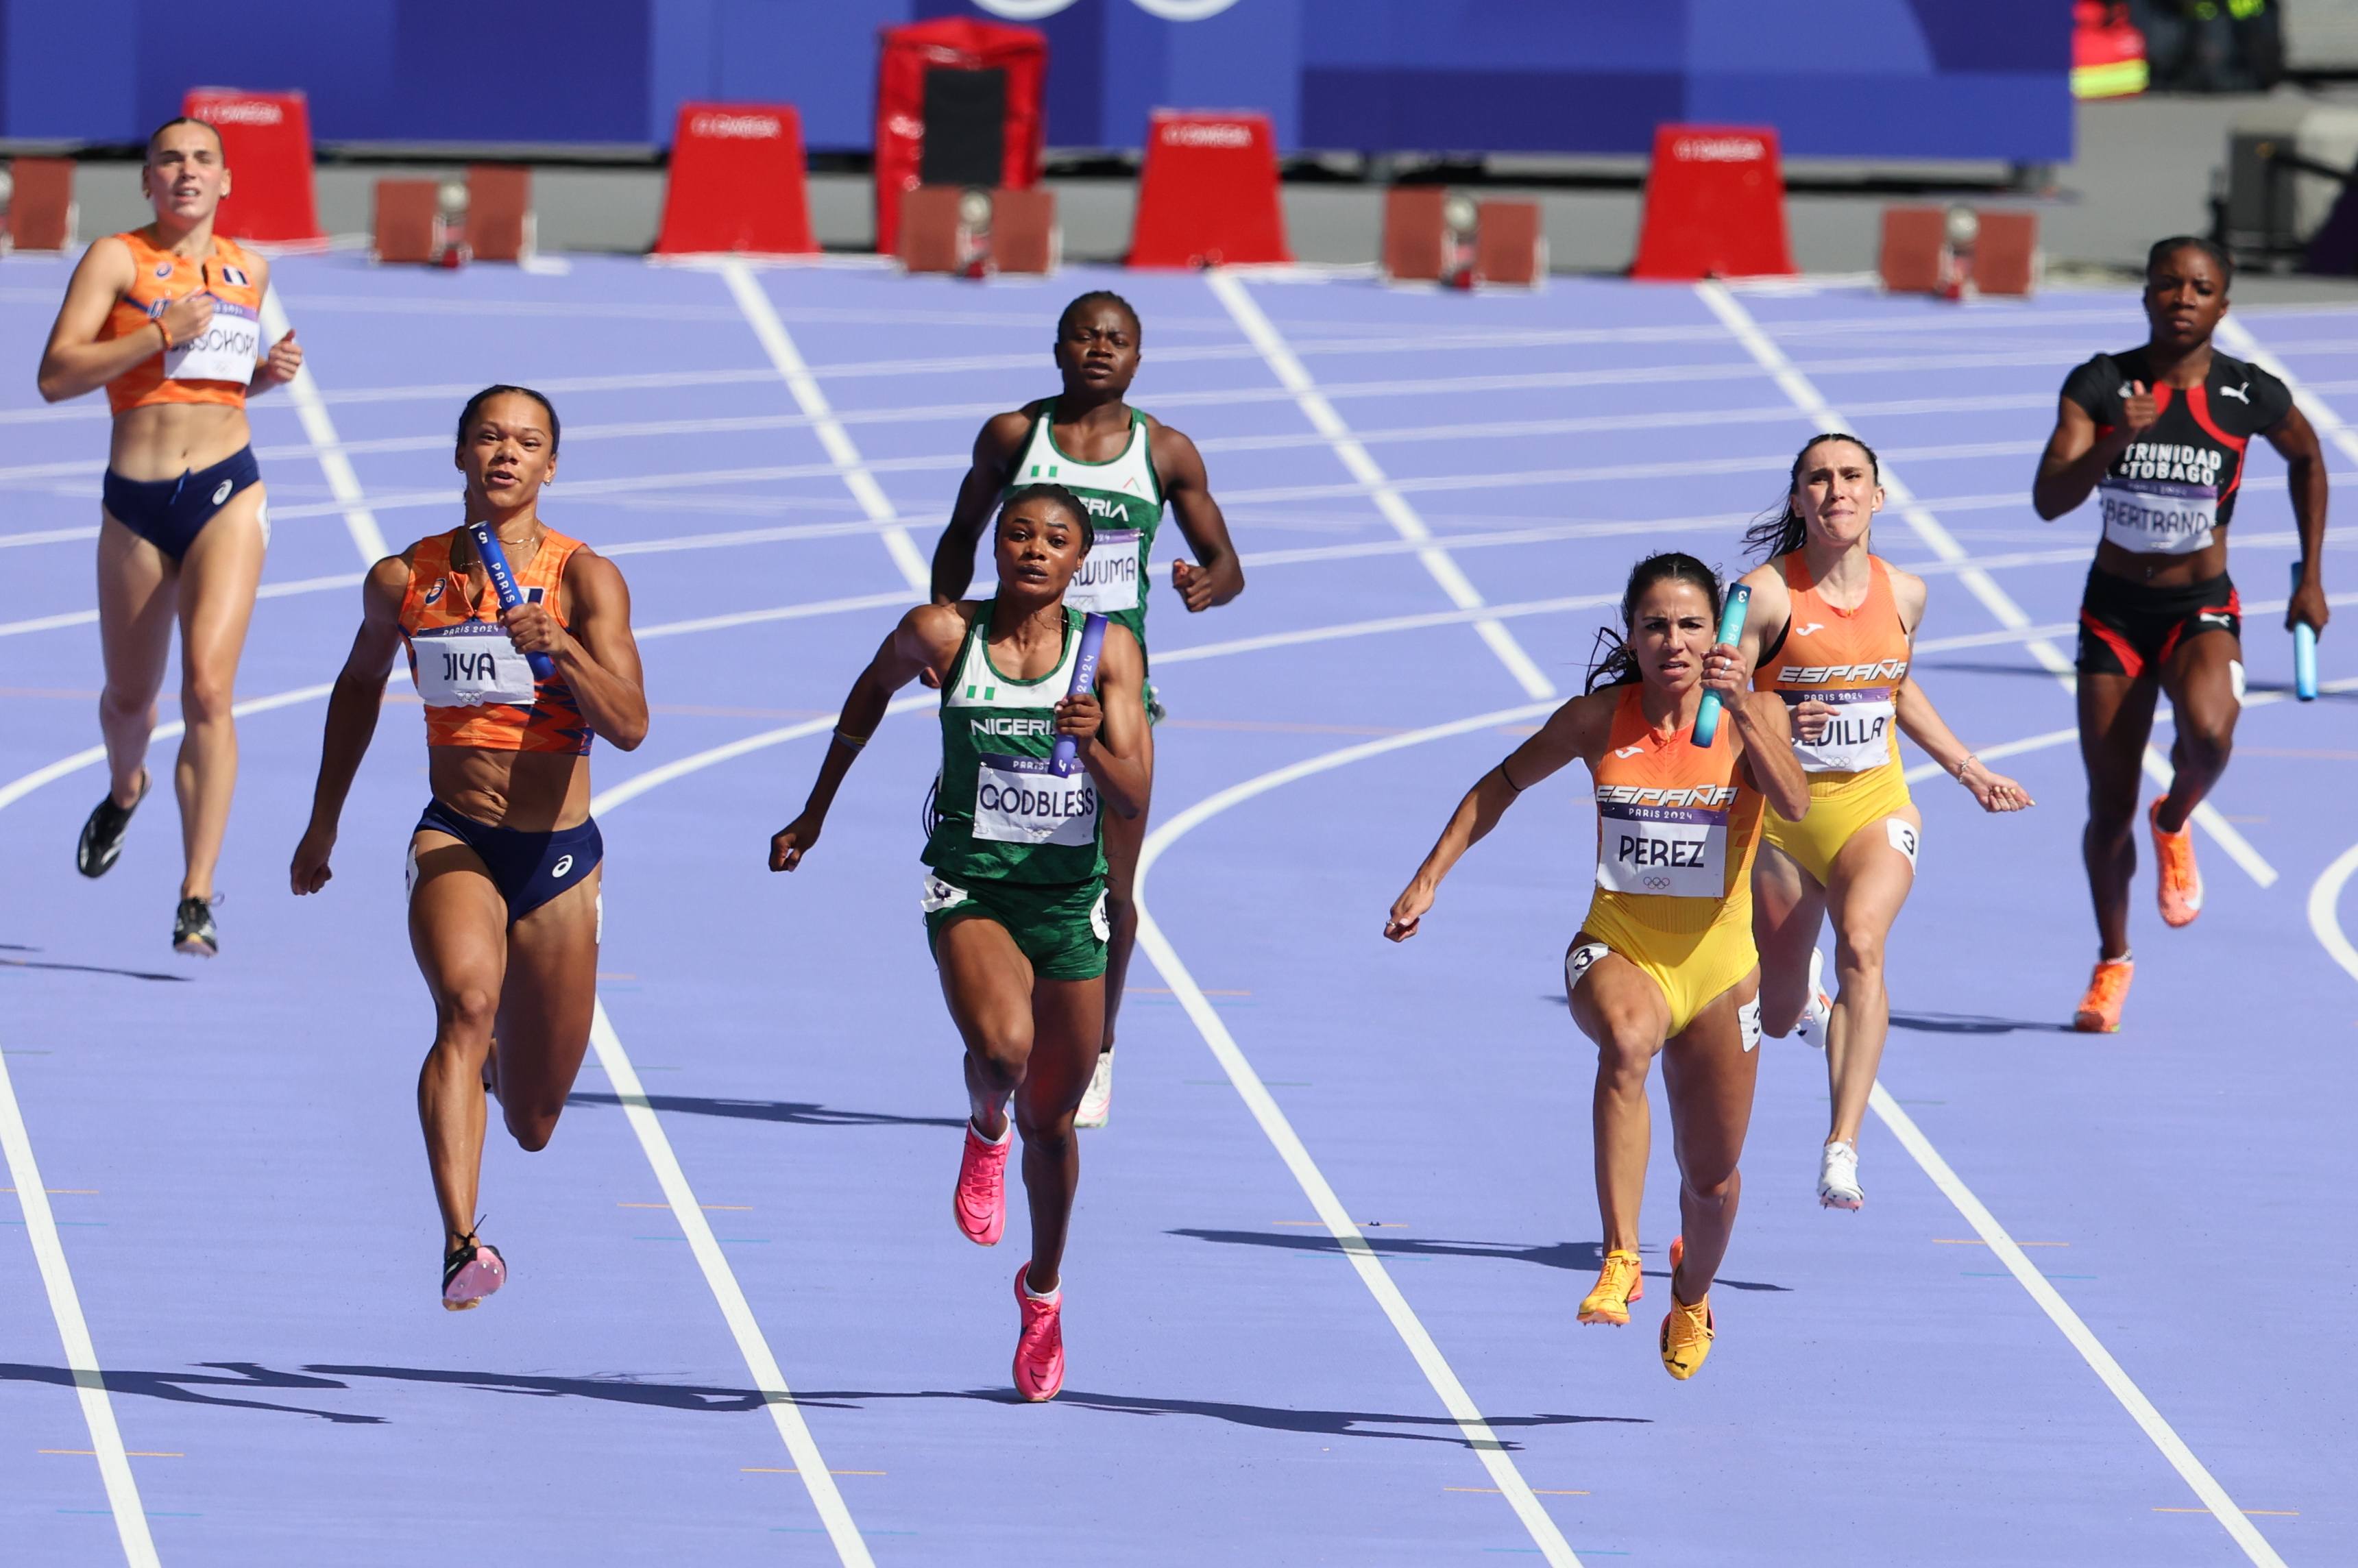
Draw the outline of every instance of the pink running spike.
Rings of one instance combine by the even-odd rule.
[[[954,1217],[961,1234],[979,1246],[994,1246],[1001,1240],[1005,1223],[1004,1167],[1013,1141],[1011,1125],[1009,1135],[996,1145],[982,1139],[969,1121],[966,1130],[958,1176],[954,1194]]]
[[[503,1259],[495,1247],[479,1243],[474,1246],[472,1257],[447,1272],[442,1303],[449,1311],[470,1310],[479,1305],[483,1298],[498,1291],[505,1283],[506,1272]]]
[[[1061,1327],[1061,1287],[1044,1299],[1032,1296],[1026,1288],[1028,1262],[1018,1271],[1013,1286],[1022,1316],[1022,1327],[1013,1361],[1013,1379],[1019,1395],[1029,1403],[1052,1400],[1060,1390],[1065,1375],[1065,1358]]]

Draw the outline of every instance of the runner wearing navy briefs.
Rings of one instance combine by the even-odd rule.
[[[1127,629],[1144,650],[1149,561],[1166,501],[1196,560],[1173,562],[1172,585],[1190,614],[1227,603],[1244,589],[1243,573],[1200,455],[1187,437],[1124,401],[1141,363],[1141,327],[1135,310],[1116,293],[1095,291],[1074,298],[1060,318],[1053,355],[1064,384],[1058,395],[991,417],[978,435],[970,468],[933,559],[934,602],[957,603],[971,581],[976,547],[992,514],[1018,484],[1055,483],[1069,489],[1090,509],[1098,540],[1065,600],[1072,608],[1100,613]],[[1109,1117],[1116,1021],[1138,922],[1131,892],[1148,812],[1109,816],[1104,824],[1110,930],[1103,1048],[1075,1125],[1102,1127]],[[1143,760],[1151,783],[1154,752],[1150,730]],[[1161,720],[1151,684],[1144,688],[1150,714]]]
[[[474,1234],[488,1092],[500,1100],[507,1130],[526,1152],[549,1142],[590,1042],[601,925],[602,838],[590,814],[592,736],[628,752],[643,741],[649,722],[625,580],[611,561],[548,527],[535,510],[540,488],[554,476],[561,428],[546,398],[527,389],[496,384],[471,398],[459,420],[457,452],[469,522],[486,524],[509,565],[523,601],[503,609],[469,525],[429,536],[375,565],[362,583],[364,619],[331,694],[311,818],[289,868],[295,893],[316,893],[328,883],[341,808],[375,728],[389,670],[403,649],[426,713],[430,800],[408,838],[408,930],[436,1010],[436,1036],[418,1077],[417,1106],[444,1231],[441,1298],[446,1310],[470,1310],[506,1281],[504,1258]]]
[[[2284,457],[2305,568],[2286,618],[2321,631],[2329,616],[2320,569],[2329,487],[2316,434],[2282,382],[2263,369],[2217,352],[2211,338],[2227,310],[2233,262],[2211,242],[2181,235],[2151,248],[2144,299],[2151,337],[2140,349],[2093,357],[2065,381],[2056,427],[2039,464],[2032,496],[2040,517],[2053,521],[2095,494],[2102,533],[2082,604],[2076,695],[2091,811],[2082,846],[2101,938],[2100,958],[2074,1020],[2082,1032],[2117,1030],[2132,972],[2127,896],[2136,861],[2133,827],[2157,696],[2166,689],[2173,706],[2172,783],[2147,813],[2158,863],[2159,911],[2171,927],[2191,923],[2204,902],[2187,819],[2225,771],[2242,693],[2240,601],[2227,572],[2227,539],[2251,438],[2261,436]]]

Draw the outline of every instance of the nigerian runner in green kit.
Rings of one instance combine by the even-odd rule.
[[[1079,1172],[1074,1116],[1091,1080],[1105,1031],[1108,958],[1106,823],[1141,815],[1147,795],[1144,660],[1135,637],[1119,624],[1107,627],[1093,690],[1072,690],[1087,617],[1067,602],[1067,587],[1093,554],[1089,509],[1064,486],[1043,483],[1018,487],[1001,506],[993,539],[997,597],[914,608],[903,618],[846,697],[833,739],[802,815],[771,839],[770,868],[792,871],[816,844],[838,789],[898,689],[921,676],[941,687],[942,760],[930,805],[921,906],[946,1003],[966,1045],[965,1076],[971,1108],[952,1209],[960,1232],[981,1246],[996,1245],[1003,1232],[1005,1157],[1020,1131],[1033,1233],[1032,1256],[1015,1280],[1022,1324],[1014,1362],[1016,1390],[1028,1401],[1053,1399],[1064,1379],[1060,1266]],[[1052,759],[1059,737],[1076,742],[1076,765],[1062,773]]]
[[[1066,595],[1066,604],[1106,616],[1129,631],[1143,651],[1152,553],[1166,502],[1195,559],[1173,561],[1172,587],[1191,614],[1231,600],[1244,588],[1244,575],[1196,447],[1185,435],[1128,406],[1125,397],[1141,362],[1141,328],[1135,310],[1117,294],[1096,290],[1072,300],[1059,319],[1054,355],[1064,386],[1058,395],[994,416],[984,425],[933,564],[933,597],[937,605],[954,604],[968,588],[978,542],[996,506],[1018,486],[1052,482],[1070,489],[1091,512],[1097,541]],[[1103,1048],[1076,1125],[1103,1127],[1109,1115],[1116,1022],[1137,923],[1132,890],[1147,816],[1143,802],[1136,817],[1111,816],[1104,824],[1109,939]],[[1141,757],[1150,792],[1154,754],[1151,731]],[[1163,717],[1149,686],[1141,693],[1157,721]]]

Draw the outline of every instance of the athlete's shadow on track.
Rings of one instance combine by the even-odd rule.
[[[815,1103],[665,1096],[649,1096],[646,1102],[656,1111],[765,1120],[821,1127],[891,1126],[957,1128],[966,1125],[964,1118],[930,1118],[835,1109]],[[621,1106],[622,1098],[608,1091],[575,1091],[568,1098],[568,1105]]]
[[[642,1380],[624,1374],[578,1378],[356,1365],[351,1366],[307,1365],[305,1371],[339,1377],[376,1379],[465,1387],[483,1391],[546,1398],[581,1397],[631,1404],[698,1412],[739,1412],[760,1409],[766,1401],[759,1390]]]
[[[1592,1272],[1602,1269],[1604,1259],[1600,1242],[1563,1242],[1541,1245],[1426,1240],[1366,1237],[1368,1247],[1381,1258],[1473,1258],[1525,1261],[1578,1272]],[[1226,1244],[1257,1246],[1288,1251],[1340,1258],[1344,1255],[1342,1244],[1330,1235],[1279,1235],[1245,1231],[1180,1228],[1168,1233]],[[1791,1288],[1764,1282],[1738,1281],[1720,1276],[1713,1283],[1745,1291],[1789,1292]],[[1670,1278],[1670,1270],[1645,1270],[1654,1277]]]
[[[1893,1013],[1889,1017],[1890,1027],[1920,1032],[1980,1035],[2007,1033],[2016,1032],[2077,1033],[2069,1023],[2027,1021],[1985,1016],[1942,1013]]]
[[[187,983],[194,978],[187,975],[136,970],[120,968],[0,957],[0,966],[17,969],[62,971],[114,975],[150,981]],[[0,950],[12,953],[35,953],[44,950],[38,947],[9,943],[0,943]]]
[[[1259,1406],[1218,1401],[1152,1399],[1085,1392],[1067,1388],[1054,1401],[1058,1407],[1077,1408],[1123,1414],[1197,1416],[1266,1430],[1325,1435],[1430,1442],[1471,1448],[1472,1444],[1449,1417]],[[1012,1389],[901,1391],[806,1391],[794,1396],[795,1405],[854,1410],[865,1401],[892,1400],[957,1400],[1005,1404],[1022,1403]],[[1652,1424],[1647,1418],[1543,1414],[1484,1418],[1494,1431],[1599,1422]],[[1387,1431],[1370,1430],[1382,1425],[1439,1430]],[[1502,1441],[1501,1447],[1518,1451],[1521,1444]]]
[[[339,1423],[380,1424],[385,1418],[204,1393],[184,1385],[239,1390],[344,1389],[350,1385],[324,1378],[275,1372],[255,1363],[199,1363],[236,1376],[214,1376],[192,1372],[169,1373],[106,1369],[103,1374],[105,1387],[112,1393],[146,1396],[178,1402],[302,1414]],[[0,1380],[43,1382],[71,1390],[77,1387],[74,1374],[69,1368],[0,1362]]]

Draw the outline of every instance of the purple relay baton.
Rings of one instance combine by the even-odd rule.
[[[514,608],[525,602],[499,540],[486,521],[470,521],[467,525],[502,609]],[[535,677],[545,680],[555,677],[554,663],[546,654],[535,653],[525,655]]]
[[[1108,623],[1106,616],[1091,613],[1086,616],[1078,652],[1067,696],[1079,695],[1092,690]],[[1077,741],[1071,736],[1058,735],[1054,741],[1051,756],[1051,769],[1060,776],[1071,774],[1077,768]]]

